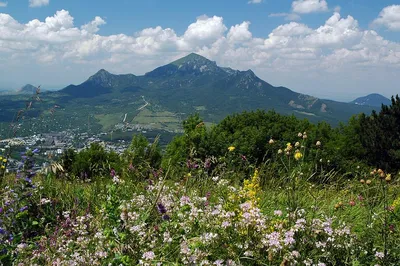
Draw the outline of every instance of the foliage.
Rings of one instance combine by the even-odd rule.
[[[373,112],[371,116],[360,115],[359,126],[357,134],[365,150],[367,162],[371,165],[374,165],[381,168],[390,170],[391,171],[400,169],[400,99],[398,95],[396,97],[392,97],[392,104],[389,106],[382,105],[382,109],[379,113]]]
[[[109,152],[104,149],[104,147],[97,143],[93,143],[88,149],[85,149],[77,153],[71,150],[66,150],[61,158],[61,162],[63,169],[67,171],[68,176],[74,178],[85,179],[89,179],[97,177],[108,176],[111,170],[114,169],[120,172],[121,168],[120,157],[115,152],[111,151]]]

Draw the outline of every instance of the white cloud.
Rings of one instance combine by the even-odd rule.
[[[290,21],[294,21],[301,20],[301,18],[298,14],[292,13],[273,13],[268,16],[270,17],[283,17],[286,19],[284,20]]]
[[[23,77],[43,84],[43,73],[53,73],[44,77],[49,84],[67,84],[80,82],[102,67],[116,73],[131,73],[140,74],[192,52],[196,52],[215,60],[220,65],[245,70],[251,68],[263,78],[275,85],[284,85],[309,94],[321,95],[320,87],[324,86],[332,91],[327,93],[335,94],[337,79],[345,79],[353,87],[372,90],[379,83],[371,81],[371,77],[380,75],[393,85],[392,92],[396,91],[395,81],[400,67],[400,44],[386,40],[375,31],[361,29],[353,16],[341,17],[337,11],[319,27],[311,28],[305,24],[292,21],[278,26],[263,38],[254,36],[250,29],[251,22],[247,21],[229,27],[225,25],[222,17],[215,16],[211,17],[201,16],[188,26],[185,32],[179,35],[173,29],[160,27],[146,28],[133,35],[120,34],[108,35],[99,34],[100,27],[106,23],[103,18],[97,17],[83,25],[74,25],[74,19],[68,11],[61,10],[43,20],[34,19],[26,23],[20,23],[8,14],[0,13],[0,61],[8,63],[0,65],[1,88],[5,83],[22,82],[19,73],[28,73]],[[312,81],[315,87],[306,85]],[[350,73],[358,79],[354,81]]]
[[[262,0],[252,0],[248,1],[248,4],[258,4],[262,2]]]
[[[391,5],[393,6],[388,6],[384,8],[383,9],[380,13],[378,18],[374,20],[373,24],[377,25],[381,25],[386,27],[390,30],[395,31],[400,31],[400,5]]]
[[[7,7],[8,3],[9,2],[0,2],[0,7]]]
[[[223,17],[214,16],[210,18],[206,16],[202,16],[198,17],[196,22],[189,25],[180,42],[180,46],[185,49],[189,47],[201,47],[208,44],[211,44],[221,37],[228,28],[223,24]]]
[[[227,35],[228,40],[233,43],[239,43],[243,42],[248,41],[251,39],[252,39],[252,34],[249,30],[249,27],[251,23],[247,21],[246,21],[241,24],[236,25],[231,27]]]
[[[51,0],[29,0],[29,6],[32,7],[38,7],[45,6],[49,5],[49,1]]]
[[[323,12],[328,11],[328,5],[326,1],[327,0],[294,0],[292,4],[292,11],[296,13],[304,14],[318,12]]]

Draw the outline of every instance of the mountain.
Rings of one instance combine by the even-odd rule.
[[[34,86],[30,84],[28,84],[24,86],[23,87],[16,90],[16,93],[19,94],[27,94],[31,95],[35,93],[37,88],[37,87]]]
[[[279,113],[305,118],[313,122],[326,121],[334,126],[354,115],[362,112],[370,114],[374,107],[326,100],[295,92],[285,87],[276,87],[261,79],[251,70],[241,71],[219,66],[214,62],[202,56],[192,53],[180,59],[155,69],[141,76],[130,74],[116,75],[102,69],[80,85],[70,85],[65,88],[55,92],[45,92],[42,96],[42,112],[51,109],[56,103],[59,107],[51,118],[56,122],[42,126],[47,130],[59,130],[71,128],[79,130],[89,130],[104,131],[125,128],[144,130],[150,129],[177,132],[181,130],[181,121],[191,114],[199,113],[206,122],[215,123],[221,120],[229,114],[259,109],[268,110],[274,110]],[[18,102],[13,103],[7,98],[7,106],[17,106]],[[57,122],[57,116],[62,123]]]
[[[382,95],[375,93],[362,97],[360,97],[351,102],[352,103],[358,105],[366,106],[381,107],[382,104],[387,105],[391,105],[391,100],[387,98]]]

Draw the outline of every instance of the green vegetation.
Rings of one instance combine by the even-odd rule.
[[[105,150],[101,145],[93,144],[90,148],[77,152],[68,149],[60,159],[38,172],[34,170],[35,162],[41,155],[38,149],[24,151],[16,174],[6,174],[10,151],[8,147],[0,157],[0,263],[7,265],[267,265],[399,265],[400,259],[400,141],[400,99],[397,95],[390,106],[383,106],[379,113],[355,116],[350,121],[335,128],[324,121],[316,124],[290,116],[281,115],[273,111],[254,111],[228,116],[219,123],[208,127],[199,114],[192,115],[182,123],[183,134],[174,138],[162,152],[158,135],[151,143],[143,135],[135,135],[128,149],[121,155]],[[159,111],[142,109],[150,116]]]

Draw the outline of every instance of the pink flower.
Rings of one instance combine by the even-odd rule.
[[[150,251],[146,252],[145,252],[142,257],[143,259],[148,260],[152,260],[156,257],[155,256],[154,252]]]

